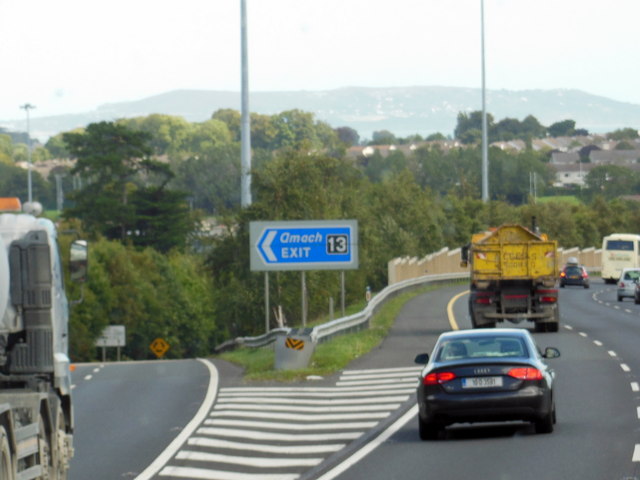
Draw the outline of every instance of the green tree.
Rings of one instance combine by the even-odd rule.
[[[146,116],[118,120],[118,123],[123,125],[132,130],[146,132],[149,136],[148,144],[151,148],[154,155],[158,156],[167,154],[173,156],[183,152],[187,147],[187,139],[193,133],[194,125],[188,122],[182,117],[160,114],[153,114]]]
[[[76,164],[70,173],[79,175],[86,180],[86,186],[82,189],[74,192],[69,196],[76,204],[64,214],[68,217],[75,217],[81,219],[87,231],[93,234],[102,234],[112,239],[125,240],[134,220],[135,213],[129,199],[130,194],[135,189],[134,180],[139,173],[151,170],[159,164],[148,159],[151,151],[147,143],[150,137],[148,133],[131,130],[123,125],[106,122],[102,122],[89,125],[84,133],[65,133],[63,138],[71,155],[76,158]]]
[[[638,130],[633,128],[622,128],[624,129],[619,129],[606,135],[608,139],[615,140],[633,140],[639,138]]]
[[[576,122],[573,120],[568,119],[561,121],[557,122],[548,127],[548,132],[550,136],[555,137],[566,136],[570,136],[574,135]]]
[[[371,145],[392,145],[398,142],[394,134],[387,130],[381,130],[379,131],[374,131],[372,137]]]
[[[338,127],[335,131],[340,141],[341,141],[349,147],[359,144],[360,138],[358,132],[354,129],[350,127],[345,126],[343,127]]]
[[[189,196],[194,208],[201,209],[212,214],[218,214],[238,207],[240,200],[240,156],[238,144],[226,144],[209,149],[196,156],[190,157],[177,166],[175,179],[173,185],[182,191],[189,192]]]

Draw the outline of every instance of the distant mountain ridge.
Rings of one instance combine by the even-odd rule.
[[[362,139],[371,137],[374,131],[387,130],[402,138],[416,133],[425,136],[437,132],[448,135],[453,133],[458,113],[481,110],[481,89],[435,86],[377,88],[349,87],[323,91],[250,92],[250,108],[252,112],[271,115],[295,108],[314,113],[317,119],[327,122],[333,127],[348,126],[357,130]],[[528,115],[533,115],[545,126],[567,119],[575,120],[578,128],[584,128],[595,133],[603,133],[626,127],[640,128],[640,105],[616,101],[577,90],[555,89],[551,90],[487,90],[487,111],[498,121],[507,117],[521,120]],[[240,93],[229,91],[177,90],[135,101],[104,104],[87,113],[31,118],[32,135],[42,140],[59,133],[100,121],[107,121],[156,113],[180,116],[191,122],[205,121],[219,108],[240,109]],[[24,128],[24,120],[0,121],[0,126],[16,131]]]

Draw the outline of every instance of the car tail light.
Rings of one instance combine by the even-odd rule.
[[[445,383],[450,381],[456,378],[456,375],[452,372],[433,372],[426,375],[423,379],[423,385],[427,386],[432,385],[436,385]]]
[[[624,282],[620,282],[619,285],[620,288],[625,288],[625,286]]]
[[[531,367],[517,367],[509,370],[508,375],[515,378],[522,380],[542,380],[543,376],[541,371],[535,368]]]
[[[587,271],[583,271],[582,277],[584,278],[588,278],[588,274]]]

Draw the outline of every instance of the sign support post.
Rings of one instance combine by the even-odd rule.
[[[270,314],[270,304],[269,299],[270,301],[269,278],[269,272],[265,272],[265,331],[267,334],[270,330],[270,324],[269,320]]]
[[[344,269],[358,269],[358,226],[356,220],[319,220],[317,221],[282,221],[274,222],[262,221],[250,222],[250,247],[251,271],[302,271],[301,317],[302,325],[306,328],[308,312],[308,303],[305,270],[341,270],[341,300],[342,314],[345,315],[345,280]],[[269,332],[269,289],[268,276],[265,275],[265,330]]]

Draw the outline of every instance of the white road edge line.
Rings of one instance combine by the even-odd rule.
[[[208,414],[211,409],[217,395],[219,377],[217,369],[209,360],[203,359],[196,359],[204,364],[209,369],[210,377],[209,386],[204,400],[200,408],[194,417],[185,427],[181,432],[157,458],[139,475],[134,480],[148,480],[158,473],[176,453],[202,422],[206,419]]]
[[[620,366],[621,367],[623,371],[628,372],[632,371],[631,370],[629,366],[627,364],[621,363]]]
[[[639,386],[638,382],[631,382],[631,387],[632,391],[636,392],[640,391],[640,384]]]
[[[412,418],[417,414],[419,406],[415,405],[410,409],[377,437],[365,445],[344,461],[317,479],[318,480],[332,480],[344,472],[378,447],[399,430]]]

